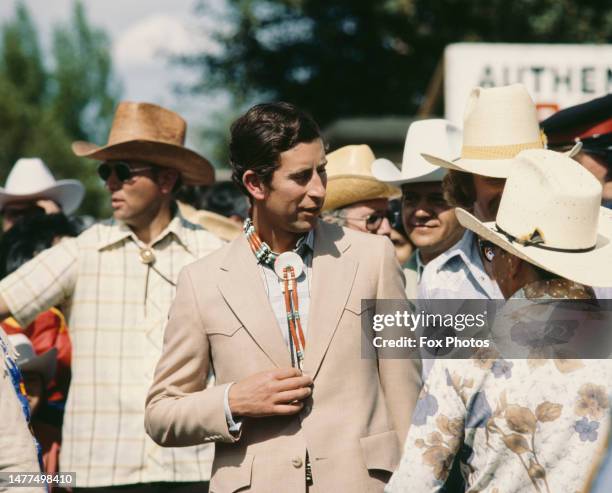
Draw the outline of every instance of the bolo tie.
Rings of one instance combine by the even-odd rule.
[[[147,267],[147,270],[145,282],[145,286],[144,299],[143,304],[145,308],[145,317],[146,315],[146,308],[147,304],[146,301],[148,296],[149,278],[150,271],[152,270],[156,273],[165,281],[172,286],[176,288],[176,283],[172,280],[159,271],[155,265],[156,259],[153,250],[147,247],[145,248],[140,247],[139,258],[141,262]]]
[[[300,317],[297,287],[297,280],[304,271],[304,264],[300,255],[294,251],[290,251],[279,254],[273,252],[267,244],[261,240],[256,232],[251,220],[247,219],[244,226],[244,231],[248,242],[255,256],[259,262],[273,269],[282,284],[290,346],[292,361],[292,365],[302,371],[305,351],[305,339]],[[300,242],[295,250],[299,250],[304,242]]]

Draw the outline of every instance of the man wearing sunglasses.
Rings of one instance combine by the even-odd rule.
[[[375,157],[369,146],[365,145],[350,145],[338,149],[327,155],[328,187],[322,215],[324,220],[362,232],[390,237],[392,228],[398,220],[398,215],[389,211],[388,204],[389,198],[400,195],[399,189],[381,182],[372,176],[370,169]]]
[[[42,253],[0,282],[0,315],[12,314],[22,326],[27,326],[36,315],[54,305],[65,307],[73,343],[71,387],[66,405],[60,461],[62,471],[76,472],[76,491],[103,492],[121,488],[122,492],[206,491],[212,462],[212,447],[202,446],[167,450],[157,446],[148,438],[143,428],[145,395],[152,379],[154,367],[161,353],[164,327],[181,268],[223,245],[217,237],[184,219],[177,211],[172,192],[181,184],[208,185],[214,181],[213,168],[205,158],[184,147],[186,123],[178,114],[152,104],[122,102],[117,108],[107,144],[103,146],[82,142],[73,143],[74,154],[100,161],[97,172],[109,192],[114,217],[95,225],[77,237],[66,239]]]

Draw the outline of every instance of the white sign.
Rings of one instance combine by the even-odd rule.
[[[519,82],[524,83],[538,108],[538,113],[541,120],[561,109],[581,103],[612,92],[612,45],[540,44],[501,44],[479,43],[458,43],[447,46],[445,52],[445,110],[446,118],[460,125],[462,124],[465,104],[472,87],[495,87]]]

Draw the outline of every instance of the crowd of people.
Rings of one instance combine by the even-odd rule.
[[[231,183],[215,184],[212,163],[184,145],[187,126],[179,114],[149,103],[120,102],[106,143],[74,142],[74,154],[98,161],[97,173],[111,196],[112,218],[94,223],[73,216],[86,192],[77,180],[56,180],[40,158],[22,158],[15,163],[0,194],[3,234],[0,243],[1,395],[0,472],[74,472],[73,492],[253,492],[609,491],[612,463],[607,447],[611,430],[612,360],[548,352],[517,359],[493,350],[459,358],[432,358],[409,348],[400,357],[364,356],[364,334],[387,300],[483,300],[521,301],[521,311],[501,311],[496,321],[536,315],[542,323],[557,322],[567,300],[586,306],[573,321],[577,340],[586,339],[585,320],[606,318],[612,285],[612,94],[559,112],[539,123],[536,107],[523,84],[492,88],[474,88],[468,98],[462,129],[445,119],[419,119],[409,126],[399,167],[360,142],[329,152],[315,119],[290,103],[264,103],[251,108],[230,126]],[[43,491],[50,486],[30,484],[29,491]]]

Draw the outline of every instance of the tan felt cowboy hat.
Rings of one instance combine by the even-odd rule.
[[[389,160],[384,158],[376,159],[372,165],[372,174],[378,179],[386,183],[397,186],[409,183],[434,182],[441,182],[447,170],[432,164],[423,158],[421,154],[440,152],[445,159],[451,160],[459,156],[461,144],[461,130],[450,122],[443,119],[427,119],[413,122],[408,129],[404,147],[401,171]]]
[[[147,103],[121,102],[117,108],[111,128],[107,144],[101,147],[89,142],[77,141],[72,144],[73,151],[77,156],[100,160],[128,160],[141,161],[176,169],[180,172],[184,183],[194,185],[205,185],[214,183],[214,169],[208,160],[196,153],[184,147],[185,137],[187,126],[185,121],[176,113],[156,105]]]
[[[590,286],[603,287],[612,285],[612,211],[600,207],[602,186],[592,174],[566,155],[548,150],[528,150],[520,153],[514,161],[505,185],[495,222],[483,223],[464,209],[456,208],[456,214],[459,222],[482,238],[492,242],[512,254],[546,270],[573,281]]]
[[[497,178],[507,178],[515,156],[525,149],[545,149],[545,141],[540,131],[536,108],[524,85],[520,84],[506,86],[487,89],[478,87],[472,90],[467,102],[464,116],[463,141],[460,157],[452,161],[442,156],[435,156],[429,153],[423,153],[423,157],[431,164],[445,168]],[[578,153],[579,148],[575,148],[569,153],[570,157]]]
[[[371,172],[371,167],[375,157],[370,147],[366,145],[349,145],[338,149],[327,155],[327,174],[328,180],[325,201],[323,207],[324,211],[338,209],[357,202],[381,198],[392,198],[400,195],[401,191],[397,188],[376,179]]]
[[[76,211],[82,201],[85,191],[84,186],[77,180],[69,179],[56,181],[48,168],[40,158],[21,158],[14,165],[7,178],[5,188],[0,187],[0,211],[7,203],[44,199],[52,200],[58,204],[64,213],[68,215]]]

